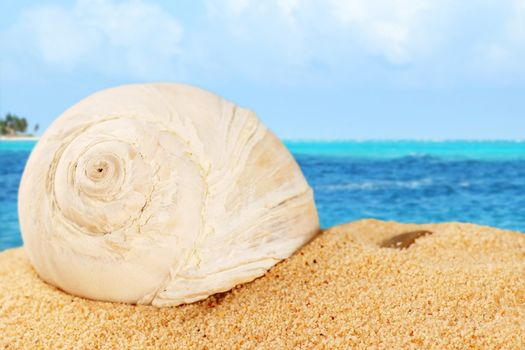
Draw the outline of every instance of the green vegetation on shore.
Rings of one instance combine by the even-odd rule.
[[[26,133],[28,127],[28,123],[26,118],[17,116],[17,115],[11,113],[7,113],[5,118],[0,119],[0,136],[16,137],[19,136],[33,136]],[[39,129],[39,125],[37,123],[34,127],[35,134]]]

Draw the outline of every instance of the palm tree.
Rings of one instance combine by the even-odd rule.
[[[18,132],[25,133],[27,129],[28,124],[26,119],[24,118],[18,118],[20,119],[16,120],[15,126],[15,130]]]
[[[5,135],[15,135],[18,133],[25,133],[27,129],[28,124],[27,119],[7,112],[5,119],[3,120],[0,119],[0,134]]]

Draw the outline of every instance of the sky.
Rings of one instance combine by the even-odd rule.
[[[171,1],[137,0],[96,0],[54,1],[2,0],[0,6],[0,114],[11,112],[28,118],[31,128],[38,122],[42,131],[68,107],[95,91],[122,84],[146,82],[182,82],[205,88],[257,113],[261,120],[279,136],[288,139],[525,139],[525,0],[323,0],[194,0]]]

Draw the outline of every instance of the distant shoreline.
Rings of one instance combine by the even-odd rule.
[[[38,141],[40,137],[36,136],[0,136],[0,141]]]

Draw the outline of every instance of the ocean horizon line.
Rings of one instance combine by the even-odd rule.
[[[525,139],[483,138],[476,139],[460,138],[281,138],[282,141],[286,143],[297,143],[301,142],[316,143],[338,143],[353,142],[357,143],[374,142],[380,143],[387,142],[410,142],[433,143],[443,143],[464,142],[473,143],[494,142],[517,143],[525,143]],[[13,137],[9,136],[0,136],[0,141],[38,141],[41,136],[17,136]]]
[[[321,143],[333,143],[356,142],[362,143],[367,142],[411,142],[434,143],[461,142],[479,143],[488,142],[495,142],[518,143],[525,143],[525,139],[492,139],[488,138],[472,139],[452,138],[448,139],[434,138],[427,139],[421,138],[394,138],[390,139],[382,138],[282,138],[281,140],[286,143],[302,142]]]

